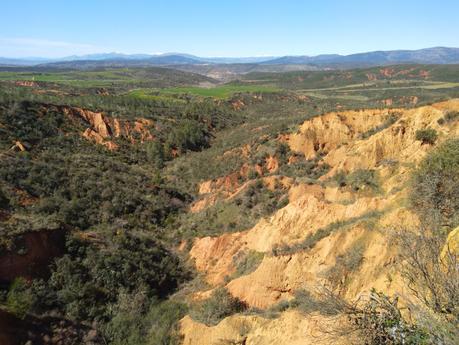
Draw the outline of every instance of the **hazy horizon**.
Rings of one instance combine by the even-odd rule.
[[[287,56],[306,56],[313,57],[321,55],[339,55],[343,56],[380,51],[391,51],[393,50],[377,50],[373,51],[358,51],[347,54],[340,54],[332,53],[312,55],[304,54],[299,54],[291,55],[293,54],[275,55],[263,55],[241,56],[208,56],[200,54],[191,54],[187,52],[162,52],[150,53],[146,52],[128,53],[117,51],[103,51],[86,54],[75,54],[52,57],[36,56],[15,56],[15,57],[0,55],[0,57],[5,58],[23,60],[33,59],[56,60],[73,57],[75,57],[105,55],[109,55],[113,54],[130,56],[141,55],[157,56],[178,55],[188,55],[201,58],[216,59],[222,58],[223,59],[227,58],[232,59],[247,59],[254,58],[259,59],[268,58],[266,59]],[[432,46],[434,47],[425,47],[417,49],[394,49],[393,51],[402,50],[411,51],[426,49],[441,48],[454,49],[458,49],[459,47]]]

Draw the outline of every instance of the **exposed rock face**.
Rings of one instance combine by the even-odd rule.
[[[351,141],[357,139],[359,135],[379,125],[392,114],[396,114],[399,110],[378,110],[345,111],[347,112],[334,112],[305,121],[300,127],[299,132],[290,136],[288,141],[292,150],[304,153],[305,157],[309,159],[315,158],[318,153],[329,152],[334,149]]]
[[[427,78],[431,75],[430,74],[429,72],[425,70],[421,70],[417,71],[415,67],[408,68],[403,70],[396,71],[394,68],[388,67],[387,68],[383,68],[379,71],[381,76],[383,77],[390,78],[402,76],[414,78],[417,77]]]
[[[450,232],[448,236],[445,244],[443,249],[441,253],[441,257],[443,258],[446,256],[452,255],[456,256],[459,255],[459,227],[457,227],[457,228]]]
[[[389,107],[393,105],[393,99],[391,98],[389,98],[381,101],[384,106],[388,106]]]
[[[17,81],[16,80],[15,85],[20,86],[29,87],[33,87],[37,86],[37,83],[33,81]]]
[[[330,337],[324,336],[321,331],[326,327],[329,321],[319,315],[304,316],[297,312],[293,311],[287,311],[278,318],[274,319],[265,318],[258,316],[232,316],[221,321],[217,326],[211,327],[195,322],[189,317],[185,317],[181,322],[181,328],[184,335],[183,345],[191,345],[198,344],[203,345],[226,344],[267,345],[303,345],[307,344],[322,345],[334,344],[338,345],[347,344],[354,339],[349,335],[345,337],[334,337],[332,343]]]
[[[206,208],[216,204],[219,200],[229,200],[237,197],[251,185],[255,184],[255,180],[250,180],[242,183],[238,180],[243,176],[247,176],[248,166],[243,166],[239,173],[235,173],[213,180],[203,182],[199,186],[199,190],[200,198],[191,205],[190,210],[192,212],[199,212]],[[287,190],[293,183],[293,179],[283,176],[266,176],[261,179],[265,187],[272,191],[279,187]]]
[[[114,142],[110,141],[105,141],[104,137],[98,132],[90,128],[88,128],[83,132],[82,136],[89,140],[90,140],[98,144],[105,146],[107,149],[111,150],[115,150],[119,147]]]
[[[26,151],[26,147],[24,145],[21,141],[16,141],[14,145],[10,148],[10,150],[15,151],[20,151],[22,152]]]
[[[277,171],[279,167],[279,163],[277,158],[272,156],[268,156],[265,161],[266,169],[271,173],[275,172]]]
[[[197,201],[192,204],[190,208],[191,212],[199,212],[206,208],[215,204],[220,200],[230,199],[235,197],[248,187],[254,181],[249,181],[243,182],[249,177],[249,171],[253,170],[260,176],[264,176],[267,172],[271,174],[278,171],[280,163],[277,157],[272,155],[268,155],[261,164],[256,164],[251,166],[247,163],[244,163],[239,170],[218,178],[200,183],[198,192],[200,197]],[[293,183],[293,180],[282,176],[267,176],[262,178],[264,185],[273,191],[277,185],[283,188],[288,187]],[[223,154],[222,159],[231,154],[240,154],[246,158],[249,158],[253,148],[247,144],[247,145],[234,149],[228,151]]]
[[[154,140],[154,136],[152,132],[154,125],[152,120],[140,118],[133,121],[122,120],[110,117],[100,112],[95,112],[75,107],[61,106],[60,110],[72,119],[81,121],[89,127],[84,131],[82,135],[89,140],[101,145],[105,146],[110,150],[115,150],[119,147],[112,140],[115,138],[125,138],[133,143],[137,141],[141,142]]]
[[[450,138],[459,136],[459,121],[439,125],[438,121],[446,112],[459,110],[459,99],[414,109],[377,110],[331,113],[306,121],[298,132],[286,140],[292,149],[312,159],[320,152],[324,155],[323,160],[332,167],[323,180],[334,175],[339,171],[352,172],[358,169],[372,169],[379,175],[380,191],[370,195],[327,185],[289,184],[289,204],[267,219],[262,219],[251,229],[241,232],[196,239],[190,252],[198,270],[204,274],[208,283],[214,286],[225,285],[230,293],[253,307],[264,309],[284,300],[292,299],[296,290],[303,289],[310,290],[325,283],[330,284],[328,273],[337,263],[338,258],[361,246],[362,262],[354,270],[343,272],[333,286],[345,299],[352,300],[373,288],[388,294],[396,293],[410,299],[410,293],[401,276],[397,264],[397,249],[390,244],[391,228],[416,228],[419,219],[406,207],[407,187],[411,172],[433,147],[416,140],[415,131],[429,127],[438,131],[437,145]],[[187,317],[182,320],[181,331],[186,345],[217,344],[223,340],[249,344],[319,344],[325,336],[316,323],[326,322],[326,318],[319,315],[315,317],[305,316],[291,310],[282,313],[280,317],[272,320],[254,316],[235,315],[209,328]],[[262,262],[253,272],[228,281],[224,279],[235,271],[233,256],[247,249],[265,253]],[[361,137],[362,133],[381,125],[395,111],[399,118],[390,125],[381,127],[369,136]],[[323,232],[311,246],[301,247],[305,240]],[[456,249],[457,229],[448,240],[448,245]],[[202,192],[212,192],[212,181],[202,186]],[[282,252],[278,248],[288,248]]]

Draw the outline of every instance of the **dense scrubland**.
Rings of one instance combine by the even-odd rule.
[[[431,149],[418,165],[411,164],[409,188],[404,202],[420,220],[421,232],[399,232],[400,254],[406,263],[402,272],[424,312],[422,321],[408,319],[393,296],[374,290],[366,304],[355,304],[334,289],[352,272],[357,271],[365,260],[366,239],[354,244],[346,253],[337,254],[336,262],[325,274],[331,285],[317,293],[300,289],[293,292],[291,298],[267,308],[258,308],[232,294],[226,283],[254,272],[263,261],[311,250],[319,241],[358,223],[370,228],[386,211],[369,210],[358,216],[332,222],[297,242],[276,246],[269,251],[246,250],[235,253],[231,263],[235,270],[221,282],[213,285],[189,255],[194,239],[209,236],[230,236],[249,229],[288,205],[292,185],[335,187],[350,197],[339,202],[352,205],[352,198],[385,196],[379,171],[369,168],[336,170],[325,157],[329,152],[325,144],[314,148],[314,158],[294,150],[285,138],[299,133],[301,124],[325,113],[359,109],[396,109],[378,124],[356,134],[355,140],[367,140],[392,127],[401,118],[400,108],[407,109],[459,97],[459,67],[418,65],[337,71],[309,71],[278,73],[249,73],[225,85],[202,75],[162,68],[109,69],[85,71],[2,71],[0,77],[0,324],[8,328],[0,337],[5,344],[26,343],[29,339],[34,344],[180,344],[179,320],[188,314],[201,323],[212,325],[233,314],[254,315],[273,320],[291,309],[307,314],[345,315],[351,326],[346,331],[359,333],[364,344],[457,344],[458,301],[457,254],[451,247],[445,255],[445,241],[459,224],[458,186],[459,142],[453,136],[437,144],[439,131],[429,127],[417,131],[415,141]],[[437,124],[449,129],[459,117],[457,111],[447,111]],[[404,162],[384,161],[392,169]],[[204,297],[194,298],[198,291],[204,292]]]

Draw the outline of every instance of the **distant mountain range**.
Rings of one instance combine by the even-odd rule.
[[[335,54],[327,55],[320,55],[311,57],[307,56],[286,56],[263,62],[263,64],[301,64],[324,65],[340,65],[344,66],[349,65],[365,66],[408,63],[431,64],[450,64],[459,63],[459,48],[433,47],[435,48],[429,48],[417,50],[408,50],[378,51],[353,54],[344,56]]]
[[[31,66],[45,64],[63,64],[82,61],[87,61],[100,62],[104,61],[117,62],[124,62],[128,64],[148,63],[154,65],[194,64],[222,64],[245,63],[258,63],[278,58],[274,56],[262,57],[200,57],[188,54],[176,53],[154,54],[125,54],[112,52],[114,53],[107,53],[83,55],[78,56],[76,55],[53,59],[42,58],[38,57],[22,58],[8,58],[0,57],[0,65],[27,66]]]
[[[303,65],[302,69],[305,69],[305,65],[315,69],[330,68],[349,68],[408,63],[431,64],[452,64],[459,63],[459,48],[436,47],[417,50],[378,51],[346,55],[333,54],[313,56],[254,57],[200,57],[188,54],[170,53],[157,55],[139,54],[104,53],[79,56],[72,56],[56,59],[49,59],[37,57],[25,58],[0,58],[0,66],[35,66],[61,68],[131,67],[189,65],[211,65],[240,64],[275,65]]]

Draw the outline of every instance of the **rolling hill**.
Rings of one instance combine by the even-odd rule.
[[[378,51],[354,54],[344,56],[335,54],[312,56],[286,56],[263,62],[263,64],[271,65],[276,64],[310,64],[331,67],[354,67],[409,63],[444,64],[459,63],[459,48],[433,47],[435,48],[429,48],[417,50],[405,50],[383,51]]]
[[[366,67],[407,63],[428,64],[450,64],[459,63],[459,48],[434,47],[424,49],[412,50],[373,51],[347,55],[329,54],[310,56],[254,57],[201,57],[188,54],[176,53],[169,53],[156,55],[142,54],[132,54],[110,53],[94,54],[79,56],[70,56],[57,59],[33,58],[0,58],[0,65],[15,66],[30,66],[43,65],[54,68],[72,68],[83,69],[101,67],[134,67],[181,65],[235,65],[284,66],[291,66],[295,69],[304,70],[306,65],[311,69],[337,69]],[[286,71],[278,67],[270,67],[272,71]],[[236,70],[241,67],[231,67]]]

